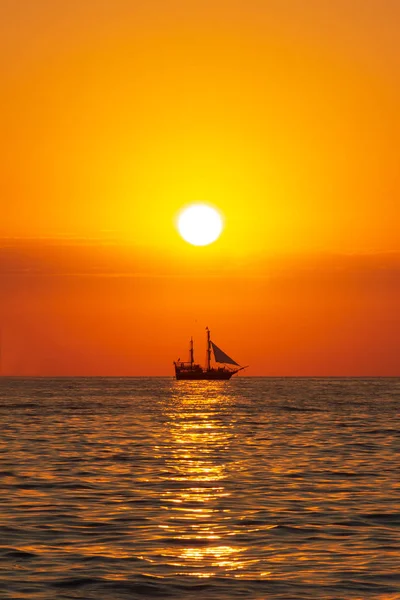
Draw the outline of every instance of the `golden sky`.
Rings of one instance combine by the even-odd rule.
[[[18,374],[172,374],[172,360],[186,352],[187,339],[195,333],[202,361],[205,325],[211,328],[215,341],[242,363],[251,365],[248,375],[399,375],[400,325],[397,307],[400,301],[399,168],[400,45],[398,31],[400,4],[397,0],[147,0],[143,2],[132,0],[7,0],[0,3],[0,45],[2,65],[0,104],[1,125],[0,314],[3,343],[2,372]],[[200,200],[217,205],[225,216],[225,230],[219,241],[206,248],[192,248],[178,236],[174,223],[181,206]]]

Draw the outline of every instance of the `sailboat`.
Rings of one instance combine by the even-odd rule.
[[[195,363],[194,358],[194,353],[193,338],[190,339],[190,359],[187,363],[179,360],[174,362],[176,379],[179,380],[229,380],[233,375],[246,368],[241,366],[217,346],[211,339],[210,331],[207,326],[207,352],[206,367],[204,368],[199,364]],[[213,352],[217,367],[211,367],[211,355]]]

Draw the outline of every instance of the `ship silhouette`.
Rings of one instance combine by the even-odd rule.
[[[206,330],[207,334],[207,352],[206,367],[203,367],[199,364],[195,363],[194,358],[194,351],[193,338],[190,339],[190,360],[186,362],[178,360],[174,362],[176,380],[228,380],[234,375],[247,367],[241,366],[217,346],[211,339],[210,331],[207,326]],[[217,366],[211,367],[211,356],[213,353]]]

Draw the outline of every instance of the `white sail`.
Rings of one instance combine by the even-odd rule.
[[[215,361],[219,363],[229,364],[238,366],[241,366],[226,354],[217,346],[211,341],[212,348],[214,353]]]

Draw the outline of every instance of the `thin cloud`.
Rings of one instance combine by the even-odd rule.
[[[312,254],[260,256],[254,255],[240,258],[224,255],[209,261],[205,264],[201,262],[201,254],[189,260],[184,257],[177,260],[177,255],[166,252],[162,254],[151,249],[139,246],[118,244],[114,242],[89,239],[71,239],[57,240],[50,238],[23,239],[8,238],[0,240],[0,277],[8,276],[31,277],[88,277],[177,278],[188,277],[192,278],[211,277],[228,278],[273,279],[331,280],[347,278],[392,278],[396,279],[400,277],[400,253],[371,252],[367,253],[333,254],[318,252]]]

